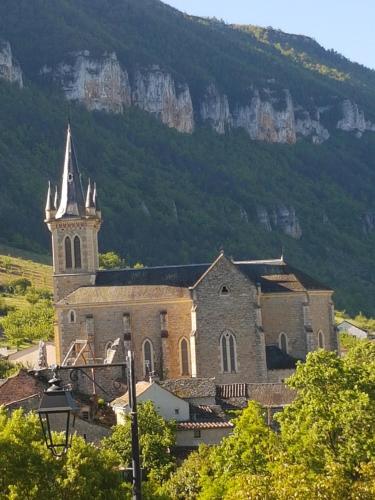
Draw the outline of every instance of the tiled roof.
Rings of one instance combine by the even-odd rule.
[[[218,386],[218,401],[224,410],[229,410],[242,409],[246,407],[249,400],[253,400],[257,402],[262,406],[276,408],[285,406],[293,402],[296,396],[296,392],[282,383],[251,383],[246,385],[246,396],[233,396],[232,393],[227,386]]]
[[[224,421],[228,421],[227,417],[225,413],[220,405],[190,405],[190,420],[196,422],[207,422]]]
[[[0,405],[6,406],[10,404],[42,393],[46,386],[42,381],[36,378],[23,369],[17,374],[7,379],[0,387]]]
[[[159,382],[160,385],[177,396],[184,399],[194,398],[215,397],[216,393],[215,378],[185,378],[183,379],[173,379]]]
[[[291,369],[295,368],[297,360],[288,354],[283,351],[277,346],[266,346],[266,361],[268,370],[287,369]]]
[[[208,429],[233,428],[234,427],[233,423],[232,423],[228,421],[217,421],[211,422],[213,421],[209,422],[183,422],[177,423],[177,430],[193,430],[197,429],[201,430]]]
[[[163,285],[179,287],[193,287],[206,271],[210,268],[211,264],[192,264],[192,265],[149,267],[138,269],[131,269],[98,271],[96,277],[96,286],[112,286]],[[314,290],[329,290],[331,289],[303,273],[288,265],[282,260],[272,260],[268,261],[251,261],[233,262],[234,265],[254,283],[260,283],[263,292],[268,293]]]
[[[256,401],[262,406],[267,407],[281,407],[289,404],[293,402],[296,397],[296,392],[288,387],[282,383],[266,383],[262,384],[248,384],[248,399]]]

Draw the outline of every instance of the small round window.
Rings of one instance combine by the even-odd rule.
[[[70,173],[68,175],[68,181],[70,184],[73,180],[73,175],[74,174]]]
[[[221,287],[220,294],[224,296],[229,295],[230,292],[228,287],[225,285],[224,285]]]

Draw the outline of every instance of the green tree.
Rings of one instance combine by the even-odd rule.
[[[43,300],[28,308],[22,309],[18,309],[9,313],[8,315],[1,319],[1,324],[4,330],[5,335],[9,343],[18,347],[25,341],[31,342],[37,340],[47,340],[51,338],[53,334],[53,324],[54,314],[52,306],[49,301]]]
[[[157,412],[152,402],[148,401],[138,405],[138,414],[139,436],[141,462],[142,466],[148,473],[149,480],[159,482],[167,478],[174,469],[174,460],[170,451],[175,443],[175,424],[164,420]],[[104,446],[109,449],[114,450],[120,458],[123,465],[127,468],[131,463],[131,424],[130,417],[128,414],[124,424],[115,426],[112,435],[105,440]]]
[[[99,264],[100,268],[105,269],[113,269],[120,268],[124,266],[124,262],[123,260],[119,255],[112,251],[99,255]]]
[[[54,460],[42,441],[41,429],[38,417],[33,414],[26,415],[20,410],[15,411],[9,417],[5,410],[0,408],[0,499],[12,499],[16,500],[31,499],[46,500],[54,497],[54,479],[58,473],[60,465]]]
[[[281,438],[291,462],[302,464],[316,473],[322,473],[330,466],[336,465],[342,467],[347,474],[354,478],[360,465],[369,461],[375,459],[375,436],[373,430],[375,426],[375,378],[374,374],[375,346],[372,342],[360,343],[351,350],[346,358],[342,359],[334,353],[321,350],[309,354],[305,364],[300,363],[295,374],[288,380],[288,384],[299,392],[296,400],[277,417],[281,425]]]
[[[178,500],[192,500],[198,497],[203,486],[202,481],[210,472],[210,457],[211,449],[205,445],[201,445],[197,451],[191,453],[178,468],[164,485],[162,491],[170,498]]]
[[[77,436],[73,438],[72,446],[61,459],[56,460],[46,447],[44,442],[38,417],[32,413],[26,414],[21,410],[16,410],[9,416],[5,410],[0,408],[0,500],[52,500],[50,499],[63,500],[78,499],[82,500],[97,499],[106,499],[113,500],[130,498],[130,486],[122,482],[122,478],[118,469],[119,463],[119,457],[109,449],[104,449],[85,442],[83,438]]]
[[[88,500],[96,499],[99,500],[113,500],[131,498],[130,485],[122,483],[122,479],[119,469],[119,457],[115,452],[107,448],[101,448],[85,442],[83,438],[76,436],[73,440],[72,445],[63,461],[63,465],[56,479],[56,484],[62,499],[67,500],[73,499]]]

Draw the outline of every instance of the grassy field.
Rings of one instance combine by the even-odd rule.
[[[20,250],[0,245],[0,285],[5,285],[10,282],[19,278],[25,278],[29,279],[34,287],[39,288],[45,288],[52,291],[52,269],[49,257]],[[5,295],[3,298],[6,304],[18,308],[23,308],[29,305],[24,296],[18,295]]]

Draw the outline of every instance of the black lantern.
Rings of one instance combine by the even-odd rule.
[[[44,393],[38,411],[45,440],[47,446],[55,456],[60,457],[65,453],[71,444],[72,437],[74,429],[75,417],[79,408],[73,398],[70,390],[66,390],[61,387],[62,382],[54,373],[54,377],[49,381],[50,387]]]

